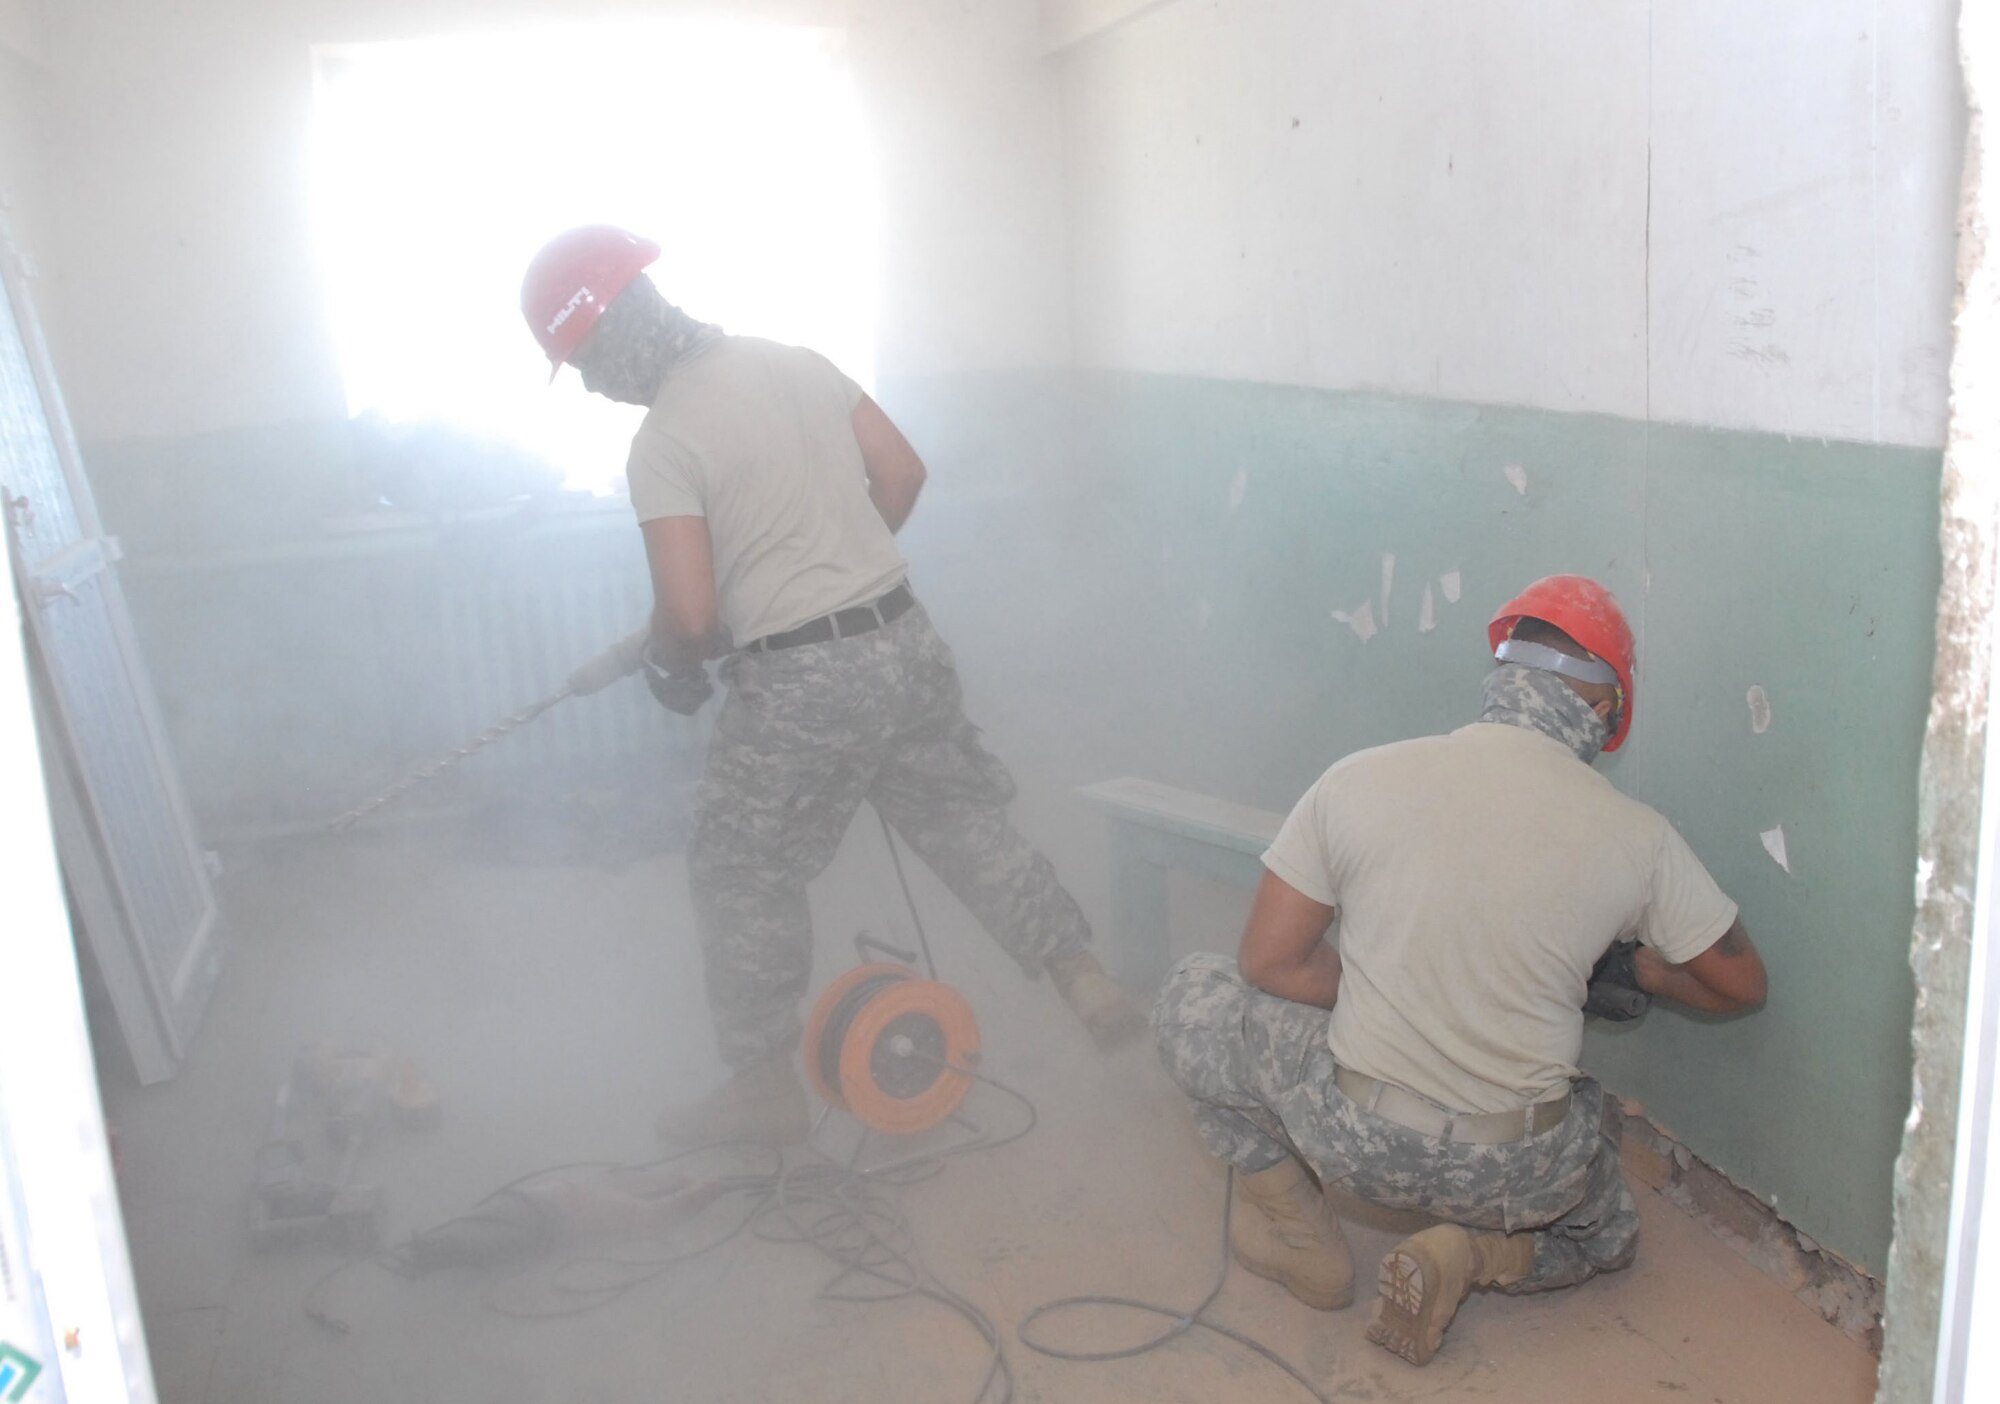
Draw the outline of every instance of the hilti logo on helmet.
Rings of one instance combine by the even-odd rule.
[[[563,306],[558,310],[553,319],[547,326],[546,333],[552,337],[576,311],[579,307],[592,299],[592,294],[588,286],[579,288]]]
[[[522,283],[521,304],[524,319],[551,361],[552,373],[569,359],[607,307],[660,253],[659,245],[612,226],[594,225],[571,229],[549,241],[530,262]]]

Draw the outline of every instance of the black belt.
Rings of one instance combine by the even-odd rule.
[[[915,605],[915,598],[907,584],[901,584],[870,604],[846,608],[812,620],[792,630],[759,638],[744,647],[743,652],[767,652],[850,637],[872,631],[894,621]]]

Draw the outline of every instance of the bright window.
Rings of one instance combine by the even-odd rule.
[[[337,46],[318,50],[311,172],[315,237],[351,415],[373,412],[394,423],[440,423],[519,444],[556,466],[568,486],[604,493],[621,483],[627,444],[640,412],[589,396],[569,371],[548,387],[546,361],[519,315],[520,278],[531,255],[554,232],[582,223],[621,224],[663,245],[651,275],[671,302],[726,329],[818,348],[864,385],[872,381],[877,237],[873,167],[856,101],[830,32],[733,24],[675,22],[553,29],[512,35]]]

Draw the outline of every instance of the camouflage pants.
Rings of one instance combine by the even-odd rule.
[[[721,670],[729,686],[698,789],[687,858],[709,1002],[723,1059],[734,1068],[795,1048],[801,1031],[797,1005],[810,983],[812,946],[806,884],[828,864],[862,800],[868,800],[1031,976],[1052,955],[1078,948],[1090,939],[1088,923],[1048,862],[1011,827],[1004,813],[1016,787],[967,719],[952,655],[919,605],[880,629],[846,639],[730,658]]]
[[[1600,1272],[1626,1267],[1633,1259],[1639,1225],[1636,1206],[1623,1177],[1617,1146],[1602,1128],[1604,1094],[1594,1079],[1577,1080],[1566,1120],[1545,1132],[1507,1145],[1481,1145],[1439,1141],[1377,1116],[1345,1096],[1335,1084],[1325,1011],[1278,998],[1246,984],[1229,958],[1200,953],[1179,963],[1158,996],[1152,1018],[1160,1056],[1174,1079],[1194,1102],[1198,1129],[1209,1149],[1241,1170],[1255,1173],[1296,1152],[1322,1180],[1386,1208],[1416,1211],[1479,1230],[1535,1233],[1534,1269],[1513,1291],[1537,1291],[1572,1285]]]

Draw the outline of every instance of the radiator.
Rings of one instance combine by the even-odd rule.
[[[582,527],[504,542],[442,547],[437,556],[439,632],[447,665],[446,709],[455,735],[467,738],[557,688],[573,668],[643,623],[651,610],[651,588],[637,533],[623,518],[589,520]],[[685,782],[698,770],[711,709],[692,721],[663,711],[636,675],[592,696],[570,699],[480,753],[464,767],[473,798],[493,799],[505,793],[621,789],[640,783]]]
[[[406,525],[236,552],[134,562],[133,605],[204,831],[229,836],[312,831],[558,687],[576,665],[643,622],[651,604],[642,546],[627,511],[598,510],[458,530]],[[556,806],[575,797],[627,792],[684,811],[715,707],[691,721],[664,712],[636,676],[592,696],[566,701],[370,817],[375,823],[520,799]]]

